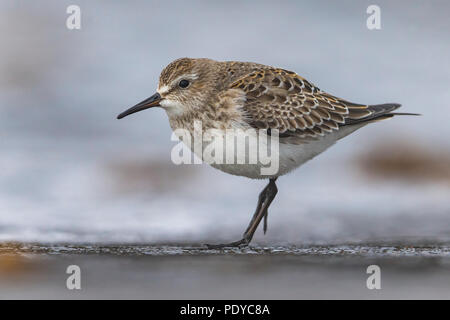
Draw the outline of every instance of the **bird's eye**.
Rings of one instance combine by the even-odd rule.
[[[179,82],[179,87],[183,88],[187,88],[189,85],[189,81],[184,79]]]

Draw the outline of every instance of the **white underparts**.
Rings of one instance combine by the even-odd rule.
[[[359,128],[361,126],[349,126],[343,127],[316,140],[297,145],[280,142],[263,138],[256,130],[254,134],[249,134],[250,130],[245,132],[245,140],[242,140],[239,132],[234,134],[237,140],[228,139],[229,131],[214,129],[213,134],[200,136],[201,145],[198,149],[190,140],[187,144],[185,139],[181,139],[198,157],[215,168],[230,174],[256,179],[263,179],[281,176],[291,171],[324,151],[338,140]],[[230,149],[235,153],[229,156]],[[225,159],[225,161],[217,161],[217,159]],[[219,152],[220,158],[216,157]],[[254,161],[248,160],[250,159],[257,159]],[[258,148],[251,148],[256,145]],[[187,134],[191,137],[191,132]],[[241,138],[241,143],[237,142]],[[210,151],[214,149],[214,153]]]

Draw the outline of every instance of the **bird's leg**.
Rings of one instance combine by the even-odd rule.
[[[268,210],[266,210],[266,215],[265,213],[264,218],[263,231],[265,235],[267,231],[267,229],[268,225],[267,227],[268,221],[267,223],[268,219]]]
[[[206,246],[210,249],[217,249],[227,247],[234,247],[244,245],[248,245],[250,241],[251,241],[256,230],[263,217],[265,218],[264,227],[264,233],[267,228],[267,220],[268,209],[270,205],[275,197],[278,191],[276,184],[275,185],[276,178],[273,179],[270,179],[269,183],[263,190],[259,195],[257,207],[253,216],[241,240],[230,243],[213,245],[207,244]]]
[[[258,200],[257,206],[254,214],[245,232],[244,231],[244,236],[249,231],[252,225],[256,219],[258,215],[261,210],[263,204],[267,197],[270,192],[269,188],[270,189],[271,184],[269,181],[269,184],[263,189],[259,195]],[[264,221],[264,233],[266,233],[267,228],[267,224],[268,206],[265,210]],[[273,179],[275,184],[276,179]],[[276,184],[275,187],[276,189]],[[275,193],[276,195],[276,190]]]
[[[256,230],[263,217],[265,218],[264,229],[265,234],[267,226],[267,221],[268,209],[276,195],[278,191],[276,184],[276,178],[270,179],[269,183],[263,191],[264,195],[264,199],[261,205],[259,212],[255,218],[251,221],[244,235],[243,239],[248,239],[248,243],[251,241]]]

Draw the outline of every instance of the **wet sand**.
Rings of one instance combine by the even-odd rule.
[[[360,299],[419,299],[450,299],[450,246],[444,244],[399,246],[373,245],[346,245],[301,247],[297,246],[261,247],[256,245],[246,249],[208,250],[196,245],[171,246],[157,245],[77,245],[3,244],[0,248],[0,299],[21,298],[91,299],[100,298],[126,299],[341,299],[355,298]],[[66,285],[67,276],[66,270],[69,265],[78,265],[81,269],[81,290],[67,290]],[[366,286],[367,275],[366,270],[369,265],[378,265],[381,269],[381,290],[369,290]]]

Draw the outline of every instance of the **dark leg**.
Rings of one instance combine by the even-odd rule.
[[[205,245],[209,248],[214,249],[228,247],[234,247],[244,245],[248,245],[252,239],[255,232],[257,228],[263,217],[265,218],[264,225],[264,234],[267,229],[267,221],[268,209],[270,205],[275,197],[278,191],[276,184],[275,185],[276,178],[274,179],[270,179],[269,184],[265,187],[261,193],[260,193],[256,210],[244,234],[242,239],[238,241],[226,244],[208,245],[210,244]]]
[[[264,216],[263,231],[265,236],[265,233],[266,235],[268,224],[267,226],[268,222],[268,210],[266,210],[266,212]]]
[[[273,188],[271,184],[272,180],[273,182],[274,188],[274,193],[273,198],[269,201],[271,202],[277,193],[277,188],[275,184],[276,178],[274,179],[270,179],[269,183],[262,191],[259,195],[257,207],[253,216],[244,234],[244,235],[247,234],[250,229],[251,225],[253,224],[257,217],[261,209],[264,202],[268,197],[268,196],[271,192],[270,188]],[[265,211],[264,220],[264,234],[266,233],[267,229],[267,220],[269,203],[264,211]]]

